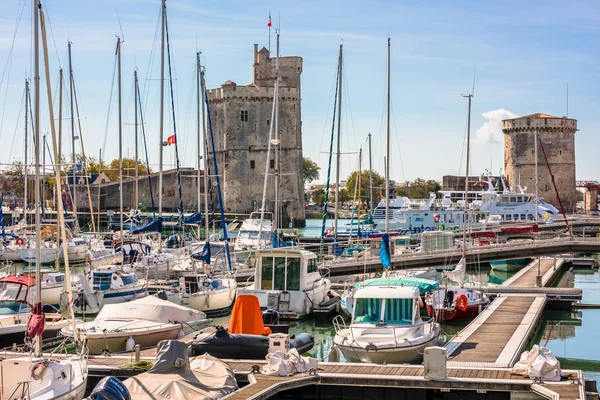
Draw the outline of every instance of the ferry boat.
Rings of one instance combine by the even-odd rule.
[[[317,264],[317,256],[313,252],[290,247],[261,250],[256,251],[256,265],[254,283],[245,288],[238,288],[237,292],[238,296],[242,294],[254,294],[259,300],[261,310],[272,309],[277,311],[281,319],[294,320],[302,319],[310,316],[316,308],[327,303],[330,299],[328,294],[331,286],[330,280],[323,277]]]
[[[404,231],[411,234],[418,234],[426,231],[441,230],[459,230],[465,225],[464,206],[465,208],[464,191],[441,191],[442,199],[437,201],[433,192],[427,200],[414,201],[406,197],[400,197],[382,200],[373,211],[373,220],[377,229],[385,226],[386,218],[386,202],[389,202],[389,229]],[[540,199],[537,200],[538,215],[536,219],[536,194],[526,193],[520,186],[518,191],[497,191],[488,178],[488,191],[471,191],[466,203],[469,208],[466,223],[473,229],[479,229],[491,225],[540,221],[551,221],[559,217],[559,211],[553,206]]]

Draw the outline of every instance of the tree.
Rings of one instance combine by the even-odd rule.
[[[409,185],[407,194],[409,198],[414,199],[424,199],[428,198],[431,192],[437,193],[442,188],[437,181],[433,180],[426,180],[421,178],[417,178]]]
[[[320,167],[313,161],[307,157],[303,157],[303,166],[302,175],[304,186],[318,179],[319,175]]]
[[[339,204],[342,204],[350,200],[349,190],[348,192],[348,190],[344,188],[340,188],[338,196],[338,200]],[[334,199],[329,199],[331,200],[335,200],[335,196]]]
[[[384,191],[385,181],[383,177],[373,170],[372,175],[372,180],[373,186],[371,189],[371,193],[374,203],[378,202],[380,187],[382,190],[382,194]],[[370,183],[368,170],[363,170],[360,175],[361,179],[360,189],[359,192],[360,200],[367,203],[370,201],[369,190],[369,185]],[[350,198],[354,199],[356,180],[358,179],[359,175],[358,171],[353,171],[346,180],[346,185]]]
[[[21,162],[14,162],[4,173],[0,185],[0,189],[4,192],[10,192],[14,194],[19,197],[22,197],[24,194],[24,171],[23,166]]]
[[[135,159],[123,158],[123,177],[135,177]],[[107,176],[114,181],[119,180],[119,169],[120,163],[119,159],[113,159],[106,171]],[[138,163],[138,175],[143,176],[148,174],[148,170],[145,164]]]

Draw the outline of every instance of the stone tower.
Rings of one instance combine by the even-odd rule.
[[[274,91],[276,59],[270,57],[269,51],[263,47],[260,51],[255,43],[254,48],[253,83],[242,87],[229,80],[222,84],[220,88],[210,90],[208,96],[212,126],[215,140],[216,153],[223,184],[224,206],[226,212],[247,213],[261,209],[265,169],[268,163],[269,176],[267,190],[266,211],[274,212],[275,182],[276,165],[275,160],[276,146],[271,145],[271,158],[267,161],[267,150],[272,114]],[[283,224],[282,228],[287,228],[290,221],[296,227],[305,227],[304,195],[302,173],[303,162],[301,120],[301,89],[302,57],[280,57],[279,99],[280,161],[280,195]]]
[[[527,187],[527,192],[535,193],[535,147],[534,132],[536,131],[543,144],[565,212],[573,212],[576,203],[575,133],[577,129],[577,120],[538,113],[508,120],[503,120],[502,125],[504,136],[504,166],[507,179],[511,188],[516,189],[519,184],[523,187]],[[559,204],[542,150],[538,144],[538,189],[540,197],[558,208]]]

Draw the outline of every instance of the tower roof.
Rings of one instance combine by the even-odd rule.
[[[542,113],[535,113],[533,114],[532,114],[520,117],[512,118],[513,119],[524,119],[533,118],[560,119],[564,117],[560,117]]]

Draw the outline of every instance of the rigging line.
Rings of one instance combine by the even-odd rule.
[[[351,120],[352,129],[354,136],[354,142],[355,148],[360,147],[358,146],[357,137],[353,117],[353,113],[351,105],[349,88],[346,70],[345,68],[346,66],[344,63],[342,67],[343,68],[343,72],[346,77],[346,78],[343,82],[346,93],[346,112],[348,115],[348,110],[349,108],[350,122]]]
[[[48,2],[46,0],[44,3],[44,9],[49,27],[50,29],[50,35],[51,35],[58,62],[59,68],[63,67],[61,65],[60,58],[52,28],[51,19],[48,6]]]
[[[14,46],[16,38],[22,17],[26,2],[25,1],[20,13],[17,13],[17,17],[15,23],[15,30],[12,41],[9,53],[3,74],[0,80],[0,88],[4,80],[5,74],[8,72],[6,83],[6,87],[3,106],[2,111],[2,115],[0,119],[0,139],[2,136],[2,132],[4,124],[4,120],[8,95],[9,84],[8,83],[10,79],[10,74],[14,52]]]
[[[326,114],[324,121],[319,149],[322,149],[324,139],[325,139],[326,135],[325,135],[327,131],[326,130],[328,125],[328,121],[329,113],[331,109],[332,101],[331,102],[333,94],[334,96],[334,90],[336,86],[337,88],[337,71],[334,75],[335,78],[332,81],[332,86],[330,92],[330,97],[328,102],[328,106]],[[318,158],[318,164],[320,164],[320,156],[320,151]]]
[[[399,137],[396,123],[394,110],[393,105],[393,100],[391,103],[392,117],[394,124],[394,130],[396,134],[397,135],[395,135],[398,148],[398,156],[399,158],[403,181],[406,181],[406,177],[403,165],[403,158],[401,152],[401,148],[399,142]]]
[[[166,10],[162,10],[165,14],[165,27],[167,50],[168,67],[169,77],[169,83],[171,99],[172,114],[173,124],[173,134],[175,141],[175,155],[176,159],[177,179],[178,188],[179,196],[179,204],[180,222],[182,225],[184,217],[183,202],[181,183],[180,164],[178,148],[177,137],[176,121],[175,116],[175,110],[173,90],[173,84],[171,62],[170,44],[168,26]]]
[[[142,134],[145,152],[146,161],[146,165],[148,177],[149,189],[151,201],[153,218],[156,218],[156,210],[154,200],[153,190],[152,183],[150,167],[148,153],[148,149],[146,137],[145,127],[143,114],[141,97],[140,93],[139,84],[137,80],[135,82],[138,95],[139,110]]]
[[[25,94],[26,90],[24,89],[20,103],[21,105],[19,108],[19,112],[17,117],[17,121],[14,132],[9,155],[8,160],[12,160],[12,153],[14,148],[15,140],[16,138],[20,136],[17,133],[20,127],[21,116],[21,112],[23,111],[24,106]],[[24,167],[25,169],[25,164]]]
[[[105,125],[105,131],[102,150],[102,157],[106,157],[106,145],[109,127],[112,103],[113,98],[115,81],[117,62],[117,56],[115,56],[114,64],[113,69],[113,74],[111,87],[107,112],[107,115]],[[100,159],[98,164],[102,164],[102,159]]]
[[[158,16],[152,45],[150,55],[146,69],[146,79],[144,80],[144,84],[142,92],[146,101],[144,108],[144,112],[148,111],[146,107],[147,107],[149,86],[149,77],[151,76],[152,72],[153,61],[155,56],[155,52],[156,44],[158,39],[159,31],[159,27],[161,20],[161,15],[162,11],[158,13]],[[139,88],[139,82],[138,84],[138,90]]]
[[[461,150],[461,156],[459,161],[458,176],[461,176],[461,171],[464,154],[466,143],[467,134],[468,120],[468,115],[466,118],[465,124],[464,133]]]

